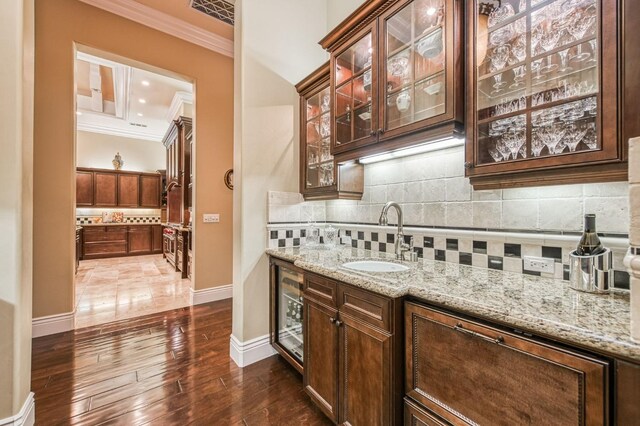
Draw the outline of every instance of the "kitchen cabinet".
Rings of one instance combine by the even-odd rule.
[[[191,154],[193,134],[192,123],[192,119],[185,117],[180,117],[172,122],[163,139],[163,143],[167,150],[166,163],[167,207],[167,219],[169,223],[188,226],[190,221],[190,211],[191,203],[190,192],[192,187],[191,182]]]
[[[303,297],[304,275],[301,270],[290,263],[276,259],[270,257],[270,340],[271,344],[289,364],[302,374],[303,370],[303,353],[304,349],[303,332],[303,319],[304,315],[303,304]]]
[[[609,422],[608,388],[609,376],[608,362],[597,357],[536,340],[412,302],[405,302],[406,368],[406,394],[436,418],[442,418],[451,424],[548,424],[551,418],[555,424],[603,425]]]
[[[162,191],[161,182],[161,175],[139,175],[139,206],[146,208],[161,208],[161,195]]]
[[[91,259],[109,257],[127,256],[127,225],[117,226],[90,226],[83,228],[83,259]]]
[[[94,205],[94,183],[93,181],[94,177],[93,172],[89,171],[82,171],[78,170],[76,173],[76,207],[89,207]]]
[[[392,299],[312,274],[306,274],[304,296],[304,330],[314,330],[304,334],[304,388],[311,398],[330,419],[337,423],[356,425],[379,425],[400,424],[402,417],[402,394],[401,390],[402,350],[401,304],[399,299]]]
[[[370,155],[403,148],[462,133],[464,120],[463,37],[463,2],[456,0],[402,0],[386,2],[372,2],[360,8],[319,43],[330,51],[331,75],[331,151],[340,163]]]
[[[627,180],[627,137],[638,136],[638,120],[625,112],[633,108],[640,90],[637,80],[633,82],[627,79],[638,72],[636,62],[627,60],[623,70],[621,59],[629,54],[638,53],[638,47],[624,42],[623,26],[639,20],[628,16],[627,9],[638,8],[631,3],[612,0],[558,1],[544,0],[506,0],[496,4],[473,0],[467,10],[468,33],[467,38],[467,117],[466,173],[475,189],[485,189],[521,186]]]
[[[139,207],[139,175],[121,174],[117,174],[118,184],[117,196],[118,200],[118,207]]]
[[[81,227],[76,227],[75,238],[76,245],[75,246],[75,273],[77,274],[80,262],[82,258],[82,238],[83,228]]]
[[[94,174],[94,206],[107,207],[118,207],[118,174],[111,172],[96,171]]]
[[[329,64],[327,63],[296,85],[300,98],[300,191],[306,200],[331,199],[361,199],[364,188],[364,166],[358,163],[338,164],[331,154],[331,119],[330,112],[331,100],[329,84]]]
[[[160,225],[152,225],[152,253],[163,253],[163,227]]]
[[[123,224],[121,225],[89,226],[82,227],[82,232],[81,247],[82,259],[92,259],[110,257],[116,257],[157,253],[162,252],[162,225],[131,225]]]
[[[113,207],[134,208],[142,207],[149,208],[161,208],[162,188],[161,182],[162,176],[158,173],[148,173],[85,168],[76,168],[76,207]]]
[[[128,228],[128,254],[140,254],[144,253],[147,254],[153,252],[153,235],[151,226],[137,226]]]

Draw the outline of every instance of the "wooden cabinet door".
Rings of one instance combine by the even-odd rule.
[[[336,326],[337,310],[323,305],[309,299],[305,291],[304,312],[304,329],[310,331],[305,334],[304,343],[304,358],[303,362],[305,373],[303,377],[304,388],[311,398],[332,421],[337,422],[338,416],[338,400],[339,396],[338,387],[338,327]]]
[[[98,207],[117,207],[118,203],[118,181],[116,173],[104,172],[94,172],[94,204]]]
[[[94,193],[93,176],[93,172],[89,171],[76,171],[76,206],[93,206],[94,202]]]
[[[393,390],[392,381],[392,358],[391,335],[375,328],[369,326],[341,312],[339,321],[340,339],[339,351],[340,355],[339,374],[341,387],[340,402],[340,423],[354,425],[381,426],[393,424],[392,413]]]
[[[608,366],[606,362],[552,346],[409,302],[405,302],[406,370],[406,393],[410,397],[449,422],[456,424],[517,425],[524,424],[539,425],[546,424],[569,425],[607,425],[609,420],[607,387],[608,379]]]
[[[163,240],[162,225],[152,225],[152,249],[153,253],[163,253]]]
[[[152,226],[130,226],[128,232],[128,253],[133,254],[151,253],[152,249]]]
[[[404,405],[404,426],[448,426],[448,424],[436,417],[431,413],[429,413],[407,398]]]
[[[140,207],[155,208],[160,208],[161,188],[161,175],[154,176],[152,175],[141,175],[139,179],[140,202],[139,203]]]
[[[118,174],[118,207],[138,207],[139,203],[139,175],[127,174]]]

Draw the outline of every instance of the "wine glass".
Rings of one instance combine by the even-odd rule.
[[[532,80],[538,81],[540,80],[544,77],[541,73],[542,63],[542,59],[538,59],[538,60],[532,62],[531,64],[531,68],[535,75]]]
[[[503,69],[507,63],[509,57],[510,51],[510,46],[505,44],[497,47],[493,51],[491,57],[491,65],[497,72]]]
[[[498,93],[502,91],[503,87],[507,85],[507,83],[503,81],[502,80],[502,73],[500,73],[493,76],[495,83],[493,84],[494,90],[490,93],[493,95]]]
[[[587,130],[585,135],[582,141],[590,150],[598,149],[598,141],[595,122],[591,122],[584,124]]]
[[[494,162],[500,162],[504,160],[504,156],[498,150],[495,145],[489,149],[488,151]]]
[[[514,16],[515,12],[511,4],[505,2],[504,4],[498,7],[493,9],[488,18],[488,22],[487,24],[489,28],[490,28],[500,23],[513,16]]]
[[[513,81],[515,82],[509,86],[511,88],[515,89],[524,86],[523,79],[524,79],[525,69],[525,65],[521,65],[512,69],[514,76]]]
[[[511,153],[511,151],[501,139],[500,141],[496,142],[496,148],[500,153],[505,161],[509,160]]]
[[[517,159],[520,149],[524,145],[525,141],[525,137],[524,133],[511,129],[503,136],[502,141],[509,150],[513,158],[513,159]]]
[[[534,157],[538,157],[540,156],[542,151],[545,147],[546,146],[542,140],[541,135],[540,136],[541,129],[537,128],[532,131],[532,138],[531,147],[532,153]]]
[[[567,28],[569,32],[576,41],[582,39],[590,27],[595,23],[597,10],[594,5],[588,6],[588,8],[581,12],[576,11],[574,14],[574,18],[571,23]],[[571,59],[572,61],[579,62],[583,61],[590,57],[589,52],[582,52],[582,44],[579,44],[577,48],[577,53]]]
[[[575,152],[578,145],[584,137],[588,130],[588,127],[576,125],[574,121],[567,126],[566,127],[566,132],[563,140],[568,147],[570,152]]]
[[[561,66],[559,70],[561,72],[567,72],[572,70],[572,69],[568,64],[568,59],[569,49],[567,49],[562,51],[558,52],[558,54],[561,60]]]
[[[525,60],[527,55],[526,48],[526,34],[520,34],[514,41],[511,46],[511,53],[515,59],[514,63],[521,62]]]
[[[597,62],[597,58],[598,54],[597,49],[597,39],[593,39],[589,41],[589,43],[592,51],[591,58],[586,62],[589,64],[596,64]]]

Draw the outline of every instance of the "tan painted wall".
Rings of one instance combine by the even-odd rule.
[[[4,231],[0,248],[0,268],[2,275],[0,282],[0,420],[18,414],[30,391],[31,348],[32,222],[32,180],[33,166],[32,157],[33,135],[33,0],[8,0],[3,3],[3,9],[0,15],[0,55],[4,62],[0,70],[0,134],[2,150],[0,160],[0,225]]]
[[[34,317],[70,312],[73,308],[75,154],[74,139],[74,91],[73,72],[74,42],[118,56],[132,60],[129,64],[149,68],[153,71],[167,70],[175,75],[191,78],[194,82],[196,99],[195,136],[196,165],[195,206],[194,288],[201,289],[232,283],[232,193],[223,185],[223,174],[232,164],[233,112],[233,60],[176,38],[74,0],[36,0],[36,82],[35,107],[34,242]],[[217,212],[221,214],[221,224],[203,226],[201,219],[203,212]]]

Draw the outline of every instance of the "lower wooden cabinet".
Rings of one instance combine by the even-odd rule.
[[[405,305],[406,367],[406,392],[409,397],[440,417],[451,423],[469,425],[481,424],[500,425],[538,424],[579,425],[605,425],[609,423],[608,395],[609,374],[607,361],[548,344],[421,305],[406,301]]]
[[[304,339],[304,388],[314,401],[330,419],[339,424],[358,425],[387,425],[400,424],[402,417],[402,322],[394,315],[402,313],[400,299],[393,299],[308,273],[305,277],[304,308],[304,327],[307,332]]]
[[[407,397],[404,404],[404,426],[448,426],[448,424],[422,408]]]
[[[82,249],[82,259],[89,259],[158,253],[162,252],[162,229],[161,225],[110,225],[106,226],[87,226],[83,228]],[[156,243],[156,239],[161,242]]]
[[[153,245],[152,239],[153,237],[151,226],[136,226],[128,228],[128,253],[132,254],[152,253]]]

